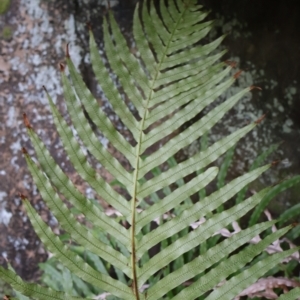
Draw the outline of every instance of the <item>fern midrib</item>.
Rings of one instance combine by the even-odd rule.
[[[167,55],[167,52],[175,32],[183,17],[190,3],[188,3],[175,24],[173,29],[170,35],[169,39],[164,48],[163,54],[160,61],[157,65],[156,72],[152,81],[148,97],[146,100],[146,104],[144,107],[144,114],[140,122],[140,126],[138,139],[136,147],[136,154],[135,169],[133,179],[133,189],[131,205],[132,216],[131,219],[131,254],[132,274],[132,278],[133,282],[132,287],[137,300],[140,300],[138,288],[137,267],[136,247],[135,242],[135,225],[136,221],[137,191],[139,175],[139,169],[141,150],[142,145],[143,141],[143,134],[144,126],[146,118],[148,112],[149,102],[151,101],[155,84],[160,72],[159,71]]]

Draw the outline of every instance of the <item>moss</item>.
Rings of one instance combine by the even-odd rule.
[[[11,38],[13,34],[12,28],[8,26],[5,26],[2,31],[1,34],[1,36],[2,38],[7,40]]]
[[[10,0],[1,0],[0,3],[0,14],[3,14],[7,11],[10,4]]]

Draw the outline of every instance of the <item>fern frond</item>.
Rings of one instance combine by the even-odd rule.
[[[251,216],[249,223],[250,226],[258,221],[259,217],[270,201],[278,194],[298,183],[300,182],[300,176],[298,175],[284,181],[280,183],[272,188],[269,193],[264,199],[255,209],[252,215]]]
[[[152,0],[138,4],[134,13],[133,33],[137,50],[134,56],[111,11],[103,20],[103,33],[107,63],[99,54],[94,37],[90,29],[90,47],[92,68],[105,96],[122,123],[131,133],[130,139],[121,134],[101,107],[74,66],[67,46],[66,55],[66,65],[60,65],[64,96],[72,125],[67,124],[49,95],[47,96],[56,127],[71,163],[78,174],[93,190],[97,199],[104,200],[117,217],[113,217],[80,192],[55,161],[24,115],[24,122],[38,158],[38,164],[23,150],[29,169],[43,199],[63,229],[73,241],[73,245],[65,245],[59,236],[55,235],[22,194],[23,202],[34,229],[44,244],[63,267],[65,293],[45,289],[41,286],[24,283],[12,270],[0,268],[0,278],[6,277],[15,289],[35,299],[82,299],[73,296],[82,294],[72,291],[73,281],[85,291],[82,295],[90,296],[89,287],[110,293],[112,297],[131,300],[184,299],[231,299],[298,248],[263,257],[260,261],[255,260],[266,248],[289,230],[289,226],[268,235],[268,230],[276,221],[256,224],[261,210],[274,193],[298,182],[299,177],[271,189],[265,188],[243,201],[247,186],[270,168],[271,164],[254,168],[227,183],[225,177],[229,164],[224,164],[221,170],[211,164],[229,150],[228,158],[232,158],[234,145],[260,123],[260,119],[205,147],[199,153],[178,163],[174,158],[177,153],[201,137],[207,138],[209,130],[223,118],[238,101],[247,95],[254,87],[248,87],[220,103],[214,103],[235,81],[241,72],[230,75],[233,65],[227,62],[219,62],[226,51],[216,51],[224,36],[212,42],[202,45],[215,22],[205,20],[207,13],[202,11],[196,0],[174,0],[159,1],[156,6]],[[252,208],[257,208],[250,221],[253,226],[243,230],[227,239],[218,234],[248,213]],[[104,180],[98,171],[89,161],[84,148],[111,176],[121,189],[115,189],[112,184]],[[84,215],[91,226],[79,222],[65,201]],[[263,232],[267,234],[256,245],[244,246]],[[97,136],[97,130],[108,140],[110,147],[104,146]],[[218,178],[216,191],[210,192],[214,178]],[[234,206],[228,201],[237,196],[237,202]],[[205,219],[204,223],[195,228],[194,223]],[[96,127],[91,126],[86,114]],[[197,120],[189,124],[196,116]],[[113,81],[116,76],[118,84]]]
[[[29,297],[34,297],[35,299],[54,300],[65,300],[66,298],[66,294],[62,292],[58,292],[49,288],[46,288],[36,284],[24,282],[15,272],[10,269],[4,269],[1,265],[0,267],[0,273],[3,278],[16,290],[25,295]],[[73,300],[80,300],[87,299],[89,298],[72,297],[74,296],[68,295],[68,299]],[[19,299],[17,298],[6,298],[9,299]]]
[[[261,165],[266,158],[278,148],[279,144],[274,144],[276,145],[273,145],[257,157],[254,161],[249,170],[253,170]],[[247,190],[247,187],[245,187],[239,192],[236,199],[236,203],[240,203],[244,198],[246,194]]]

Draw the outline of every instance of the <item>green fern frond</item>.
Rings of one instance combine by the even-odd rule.
[[[0,277],[4,277],[5,281],[9,283],[13,288],[21,293],[23,293],[29,297],[33,297],[35,299],[39,299],[52,300],[56,299],[65,300],[66,298],[66,294],[64,293],[55,291],[48,288],[43,287],[36,284],[28,283],[24,282],[14,271],[10,265],[8,270],[7,270],[0,266]],[[72,297],[71,294],[68,298],[68,299],[73,300],[80,300],[84,298]],[[7,298],[10,299],[19,299],[17,298]]]
[[[280,300],[292,300],[297,299],[298,296],[299,298],[300,292],[300,288],[298,287],[297,287],[285,294],[283,294],[277,299]]]
[[[273,267],[299,249],[295,248],[266,256],[261,261],[250,264],[268,246],[290,230],[289,226],[265,236],[260,242],[249,246],[251,240],[271,228],[275,221],[257,224],[257,214],[252,215],[250,222],[252,226],[226,239],[215,238],[211,243],[211,237],[238,220],[254,208],[260,212],[263,205],[273,193],[273,189],[267,188],[232,206],[228,202],[234,197],[243,198],[248,185],[270,168],[270,164],[260,167],[256,166],[247,173],[225,183],[228,163],[219,170],[211,164],[229,150],[228,162],[232,159],[233,149],[237,142],[260,123],[260,119],[239,129],[204,149],[199,153],[179,163],[174,159],[174,155],[197,139],[207,135],[211,128],[242,98],[254,88],[249,86],[216,106],[213,102],[231,86],[239,75],[230,76],[231,65],[220,60],[226,51],[216,51],[224,37],[204,45],[205,39],[213,26],[213,22],[204,20],[207,16],[195,0],[159,1],[158,8],[150,0],[137,5],[134,15],[133,32],[138,54],[133,55],[111,11],[104,20],[103,27],[105,49],[109,67],[104,62],[100,55],[92,32],[90,32],[90,47],[92,67],[99,84],[117,116],[132,134],[130,141],[118,131],[99,105],[73,64],[67,46],[66,65],[60,65],[64,96],[72,124],[78,135],[74,136],[72,129],[63,118],[48,93],[47,95],[54,122],[70,161],[81,178],[118,214],[119,218],[111,217],[92,200],[83,195],[57,164],[24,115],[24,121],[37,156],[38,164],[23,150],[28,167],[44,201],[72,241],[72,245],[66,245],[42,219],[23,194],[23,202],[34,229],[46,247],[65,268],[63,272],[65,293],[56,290],[58,286],[52,283],[52,289],[24,282],[10,269],[0,268],[0,277],[8,281],[14,289],[34,299],[81,299],[73,289],[72,280],[85,291],[84,295],[91,295],[88,287],[93,286],[95,291],[104,291],[120,299],[136,300],[177,299],[231,299]],[[120,192],[102,178],[98,171],[87,159],[83,147],[91,154],[126,192]],[[85,112],[119,155],[115,156],[100,141],[86,117]],[[83,215],[92,224],[92,228],[80,223],[64,200]],[[216,177],[219,189],[209,194],[204,190]],[[121,87],[119,89],[110,76],[110,68],[117,77]],[[189,126],[183,126],[201,113],[202,117]],[[193,229],[189,228],[196,222],[205,219],[204,223]],[[202,194],[198,202],[192,201],[192,195]],[[194,173],[198,174],[188,181],[184,179]],[[290,185],[287,181],[280,189],[284,189]],[[156,249],[155,256],[150,250]],[[295,178],[291,185],[300,178]]]

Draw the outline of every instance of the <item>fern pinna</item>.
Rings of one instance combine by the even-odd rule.
[[[243,216],[260,202],[269,190],[265,189],[227,210],[217,211],[219,207],[267,170],[270,165],[257,168],[237,178],[194,204],[189,197],[205,188],[218,174],[218,167],[205,168],[228,150],[258,124],[260,120],[244,127],[213,144],[205,150],[177,164],[172,158],[176,153],[209,131],[252,87],[246,88],[212,109],[200,119],[181,132],[182,125],[191,120],[215,100],[233,84],[239,72],[234,76],[229,75],[232,68],[232,63],[219,62],[225,51],[216,51],[224,37],[204,45],[199,43],[209,32],[213,25],[211,21],[203,21],[207,15],[194,0],[160,1],[157,6],[147,0],[137,6],[134,14],[133,33],[138,52],[136,56],[132,54],[111,12],[104,20],[103,26],[105,49],[109,66],[118,78],[122,91],[130,101],[130,106],[123,99],[98,51],[92,32],[90,32],[90,48],[92,67],[102,89],[118,117],[131,133],[134,141],[130,142],[116,130],[91,93],[75,68],[67,48],[66,65],[61,64],[62,80],[67,109],[79,137],[75,137],[48,94],[49,102],[54,121],[69,159],[78,173],[99,196],[123,216],[126,226],[116,218],[109,217],[101,207],[81,193],[57,164],[24,115],[24,121],[36,153],[39,164],[35,163],[23,147],[23,152],[31,173],[43,199],[64,230],[69,233],[74,245],[80,245],[107,267],[101,270],[81,257],[59,238],[42,220],[25,196],[21,195],[29,217],[36,232],[49,251],[76,276],[116,299],[196,299],[231,299],[258,279],[267,271],[298,249],[293,249],[267,256],[249,268],[245,268],[250,261],[291,228],[286,227],[267,236],[255,245],[241,247],[259,234],[269,229],[276,221],[270,221],[257,224],[221,241],[197,257],[183,257],[192,249],[205,243],[217,232]],[[9,282],[16,291],[34,299],[87,299],[41,286],[24,282],[9,265],[8,269],[0,268],[0,277]],[[129,200],[105,181],[88,161],[77,139],[81,139],[86,148],[130,195]],[[131,167],[127,168],[102,145],[85,116],[84,109],[96,126]],[[61,195],[93,224],[93,228],[89,228],[79,222],[62,200]],[[191,224],[206,216],[206,221],[194,230],[189,229]],[[200,170],[192,180],[185,182],[182,178]],[[159,143],[157,150],[149,154],[148,149]],[[148,253],[155,245],[157,250],[155,256]],[[156,229],[150,228],[154,219],[158,225]],[[293,299],[291,295],[287,294],[282,299]],[[70,81],[65,71],[66,66],[70,75]],[[128,107],[133,105],[135,114]]]

